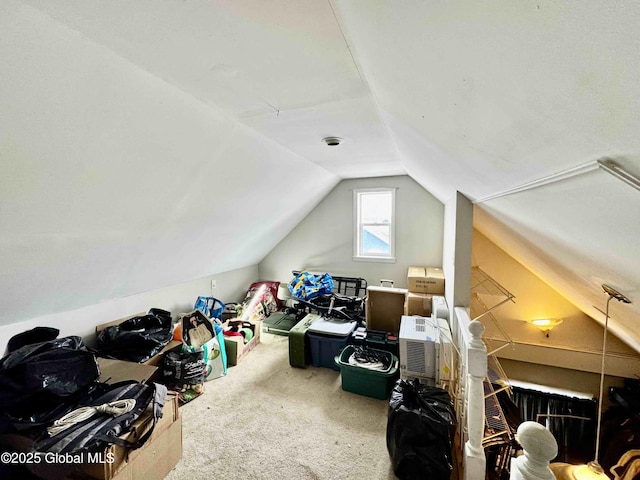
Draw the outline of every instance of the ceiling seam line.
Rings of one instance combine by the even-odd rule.
[[[593,171],[599,168],[599,165],[598,161],[591,161],[584,164],[564,170],[508,189],[473,201],[474,204],[480,204],[495,199],[513,194],[522,192],[567,179]]]
[[[395,138],[384,117],[378,98],[369,82],[366,78],[361,67],[356,59],[353,51],[351,47],[344,29],[333,4],[334,0],[327,0],[328,3],[347,49],[360,78],[370,97],[380,121],[393,145],[397,158],[405,172],[407,172],[406,166],[404,164],[400,159],[399,150]]]

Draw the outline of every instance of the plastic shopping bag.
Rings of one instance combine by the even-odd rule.
[[[213,297],[199,296],[195,302],[194,309],[198,309],[202,311],[208,318],[215,318],[220,319],[225,308],[225,304],[221,301]]]
[[[221,322],[217,319],[208,319],[203,312],[197,309],[193,311],[183,315],[181,324],[182,332],[181,332],[183,344],[182,352],[203,352],[203,357],[206,367],[205,369],[204,380],[211,380],[227,374],[227,361]]]

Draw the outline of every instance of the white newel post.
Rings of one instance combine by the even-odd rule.
[[[512,459],[511,464],[510,480],[555,480],[555,476],[549,467],[549,462],[556,457],[558,451],[557,442],[551,433],[543,426],[536,422],[528,421],[522,423],[517,430],[517,438],[518,442],[522,447],[524,452],[521,456]]]
[[[486,460],[482,442],[484,434],[484,411],[485,407],[483,381],[487,374],[487,356],[486,347],[481,338],[484,331],[484,325],[478,321],[470,321],[468,329],[471,335],[467,351],[468,371],[466,386],[468,402],[466,416],[468,438],[464,446],[464,480],[476,480],[485,478]]]

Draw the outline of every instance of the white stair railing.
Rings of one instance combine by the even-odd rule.
[[[459,415],[459,420],[462,424],[460,433],[463,444],[463,468],[465,480],[476,480],[485,478],[486,464],[486,459],[482,443],[484,432],[484,413],[485,407],[483,381],[487,373],[487,354],[486,347],[481,338],[485,328],[480,321],[471,321],[467,310],[456,306],[455,313],[457,323],[458,339],[462,356],[460,372],[461,394],[464,404]]]
[[[555,476],[549,466],[549,462],[556,457],[558,451],[557,442],[551,433],[543,426],[536,422],[528,421],[522,423],[517,430],[517,438],[518,442],[523,448],[523,455],[512,459],[511,464],[510,480],[555,480]]]

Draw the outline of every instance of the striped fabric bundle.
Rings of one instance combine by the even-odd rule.
[[[89,416],[83,415],[78,415],[78,422],[53,435],[46,434],[35,442],[33,452],[51,452],[64,454],[68,453],[72,454],[97,451],[113,443],[133,449],[141,447],[151,435],[158,420],[162,415],[162,411],[166,398],[167,390],[164,385],[139,383],[134,381],[126,381],[113,384],[104,394],[82,407],[98,407],[108,404],[122,405],[132,403],[125,400],[134,400],[132,408],[127,408],[120,411],[106,408],[96,408],[95,413]],[[131,442],[118,437],[130,431],[132,425],[145,411],[152,403],[152,424],[148,431],[135,441]]]

